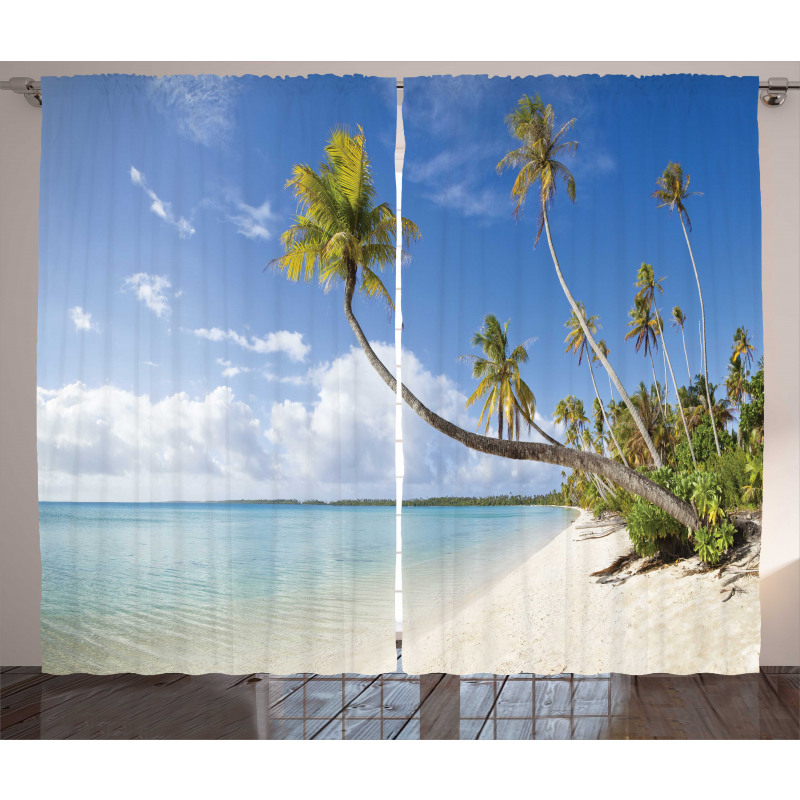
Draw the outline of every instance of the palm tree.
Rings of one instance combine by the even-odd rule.
[[[725,380],[725,385],[728,399],[732,407],[740,408],[746,391],[746,377],[740,360],[734,351],[728,366],[728,373]],[[741,448],[743,445],[741,425],[739,425],[737,431],[737,446]]]
[[[569,319],[564,325],[570,330],[564,341],[567,345],[565,352],[571,352],[578,355],[578,363],[580,367],[583,356],[587,351],[587,342],[583,327],[575,312],[572,312]],[[592,363],[597,357],[592,353],[587,359],[594,391],[605,421],[618,453],[624,464],[628,466],[627,461],[617,441],[613,431],[605,415],[605,409],[599,394],[593,370]],[[591,333],[595,334],[599,325],[599,316],[595,315],[587,318],[583,302],[578,302],[577,307],[582,320]],[[607,356],[607,349],[602,341],[598,345],[602,345],[601,349]]]
[[[658,402],[654,387],[648,390],[644,382],[641,382],[637,391],[632,397],[632,401],[635,405],[640,416],[645,422],[648,434],[660,449],[667,443],[668,436],[663,413]],[[648,466],[650,459],[649,451],[639,430],[634,424],[630,414],[625,408],[618,422],[620,437],[630,463],[634,468]]]
[[[520,377],[519,364],[528,362],[527,345],[531,340],[522,343],[508,353],[508,321],[502,326],[494,315],[487,314],[483,327],[473,335],[472,344],[481,347],[485,356],[468,355],[460,357],[473,361],[473,376],[481,382],[466,402],[466,408],[472,405],[479,399],[486,397],[478,423],[478,429],[486,418],[484,434],[488,433],[492,416],[496,414],[498,422],[498,438],[503,440],[503,424],[507,423],[508,440],[519,439],[521,421],[540,430],[535,424],[534,419],[536,401],[532,391]]]
[[[750,341],[748,330],[741,326],[737,328],[734,338],[732,350],[733,352],[732,359],[738,363],[742,357],[745,362],[745,373],[748,371],[751,365],[755,348]]]
[[[703,194],[698,192],[689,192],[690,175],[684,175],[681,164],[670,162],[660,178],[656,181],[659,188],[650,196],[659,200],[659,208],[668,207],[671,213],[677,209],[687,245],[697,284],[701,310],[702,347],[703,367],[707,387],[708,385],[708,373],[705,312],[702,292],[699,277],[690,242],[687,229],[691,232],[691,223],[685,207],[685,201],[689,196]],[[712,427],[717,453],[721,456],[721,451],[717,434],[716,425],[712,416]],[[712,405],[710,396],[707,396],[708,406]]]
[[[687,395],[687,420],[690,430],[694,431],[709,413],[708,397],[711,397],[711,417],[714,422],[724,428],[733,420],[729,399],[723,398],[717,401],[715,397],[715,391],[718,387],[713,384],[706,384],[703,374],[698,374]]]
[[[559,401],[555,410],[554,421],[565,426],[565,441],[570,445],[585,452],[591,452],[591,436],[587,428],[589,420],[585,412],[583,401],[573,395]],[[605,498],[608,492],[613,492],[610,486],[603,484],[601,480],[596,474],[582,470],[591,480],[601,497]]]
[[[656,294],[663,294],[662,282],[665,278],[655,279],[653,266],[642,262],[637,275],[637,280],[633,286],[640,289],[636,297],[641,297],[643,301],[653,305],[655,312],[655,318],[657,329],[661,339],[665,356],[674,387],[682,421],[694,467],[697,465],[691,438],[688,428],[681,399],[668,351],[664,334],[662,321],[656,304]],[[673,310],[673,318],[680,309],[676,306]]]
[[[687,371],[690,383],[691,381],[691,373],[686,346],[684,326],[687,318],[679,306],[675,305],[672,312],[673,327],[679,327],[681,331],[683,341],[683,345],[686,359]]]
[[[511,167],[520,168],[510,194],[515,203],[514,215],[520,216],[530,188],[539,185],[539,216],[535,246],[544,228],[558,280],[573,312],[578,315],[578,308],[561,271],[552,240],[548,216],[548,208],[552,202],[559,179],[565,183],[568,196],[574,203],[576,190],[574,178],[567,167],[558,158],[575,152],[578,142],[565,140],[576,120],[572,118],[556,131],[554,110],[550,104],[545,106],[540,96],[533,98],[525,95],[519,101],[515,110],[506,116],[506,121],[510,131],[523,145],[509,153],[496,165],[499,172]],[[646,442],[657,467],[662,465],[661,459],[621,382],[605,356],[601,352],[583,320],[579,317],[588,343],[607,371]]]
[[[584,408],[583,401],[572,394],[558,401],[554,415],[554,422],[565,425],[565,441],[572,446],[579,443],[589,421]]]
[[[286,185],[298,199],[298,211],[290,227],[281,237],[284,253],[270,263],[292,281],[316,279],[329,291],[341,280],[344,284],[344,314],[368,361],[391,391],[397,393],[397,381],[372,348],[353,311],[352,302],[357,283],[362,294],[381,297],[391,305],[391,299],[376,273],[394,261],[396,232],[401,235],[404,252],[419,236],[418,227],[406,219],[398,220],[388,204],[375,205],[375,188],[363,132],[359,127],[357,134],[341,129],[333,131],[325,147],[325,159],[316,170],[307,165],[296,165]],[[655,505],[692,530],[697,530],[701,523],[692,506],[649,479],[613,460],[554,444],[506,441],[479,435],[463,429],[430,410],[405,385],[400,384],[401,397],[421,419],[443,434],[476,451],[521,460],[529,460],[596,472]]]
[[[654,382],[658,395],[659,406],[663,406],[660,394],[652,356],[653,350],[658,350],[657,327],[656,319],[653,314],[652,308],[645,299],[637,295],[634,302],[634,307],[629,312],[630,321],[627,326],[632,329],[625,335],[625,340],[635,337],[635,349],[637,353],[643,348],[645,357],[649,357]]]

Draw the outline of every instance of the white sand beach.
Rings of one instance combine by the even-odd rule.
[[[612,576],[590,577],[590,573],[605,569],[632,550],[625,528],[603,536],[610,528],[597,526],[590,513],[582,512],[574,524],[487,591],[465,605],[444,624],[427,627],[409,624],[404,632],[403,663],[406,673],[448,672],[454,674],[535,672],[540,674],[657,673],[688,674],[700,671],[734,675],[759,670],[760,612],[757,575],[732,572],[734,568],[742,569],[758,550],[758,538],[737,552],[737,560],[725,570],[702,570],[697,557],[639,572],[648,560],[636,558]]]

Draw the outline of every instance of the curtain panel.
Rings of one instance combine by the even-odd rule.
[[[395,669],[393,508],[334,505],[350,498],[392,497],[394,490],[394,402],[357,349],[342,308],[342,281],[336,271],[304,281],[313,260],[282,262],[286,232],[311,254],[316,240],[307,220],[306,191],[334,163],[341,170],[360,128],[369,137],[372,179],[379,201],[394,204],[393,158],[396,117],[394,81],[376,78],[319,76],[303,79],[203,76],[144,77],[111,75],[44,79],[38,366],[38,416],[43,582],[42,635],[46,672],[376,673]],[[377,291],[362,314],[385,353],[392,354],[391,296]]]
[[[436,507],[404,507],[405,668],[412,673],[735,673],[759,670],[760,624],[757,575],[763,441],[763,338],[761,316],[760,211],[757,127],[758,79],[679,75],[647,78],[584,76],[510,79],[469,76],[406,79],[404,90],[403,214],[420,225],[423,235],[403,273],[404,381],[419,400],[475,438],[447,438],[405,409],[405,497],[453,497]]]

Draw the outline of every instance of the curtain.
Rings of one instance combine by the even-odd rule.
[[[292,79],[113,75],[43,80],[38,401],[43,667],[47,672],[385,673],[737,673],[759,669],[758,563],[764,438],[756,79],[693,76],[491,79],[475,76],[406,79],[404,97],[406,144],[402,213],[392,168],[397,124],[394,80],[357,77]],[[391,287],[395,263],[402,263],[403,297]]]
[[[419,225],[422,235],[403,271],[403,367],[405,384],[419,402],[404,412],[404,668],[412,673],[735,673],[759,670],[758,564],[763,453],[763,339],[761,318],[760,217],[756,119],[757,79],[695,76],[490,79],[466,76],[407,79],[404,91],[403,215]]]
[[[377,673],[395,670],[394,399],[362,356],[343,312],[343,247],[335,241],[323,271],[314,256],[331,197],[368,205],[394,204],[395,81],[362,77],[290,79],[175,76],[160,78],[112,75],[43,79],[38,396],[43,669],[47,672]],[[391,297],[380,281],[391,249],[359,292],[362,322],[389,363],[393,359]],[[369,165],[354,156],[360,133],[369,138]],[[339,505],[360,498],[385,498],[388,505]],[[388,206],[380,223],[393,233]]]

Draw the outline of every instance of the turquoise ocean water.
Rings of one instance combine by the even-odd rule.
[[[395,508],[373,507],[176,503],[144,504],[84,503],[40,503],[40,521],[43,580],[42,603],[42,643],[45,669],[56,672],[207,672],[300,671],[304,657],[355,647],[382,647],[394,638]],[[501,578],[571,523],[577,513],[568,509],[536,507],[410,508],[403,510],[404,585],[405,613],[417,618],[445,602],[464,602]]]

